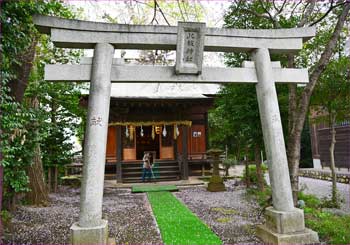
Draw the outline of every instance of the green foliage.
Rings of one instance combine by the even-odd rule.
[[[317,232],[319,236],[322,243],[331,244],[350,244],[350,215],[338,216],[334,214],[322,210],[326,205],[324,201],[325,200],[321,200],[314,195],[306,194],[302,192],[298,192],[298,199],[304,201],[305,203],[304,211],[305,215],[305,223],[307,227]],[[271,205],[270,201],[271,195],[271,188],[269,187],[263,192],[256,189],[252,188],[247,189],[247,194],[254,197],[257,201],[261,207],[266,207]]]
[[[303,200],[305,202],[305,206],[308,208],[312,208],[316,209],[321,207],[321,201],[317,197],[313,195],[305,194],[304,193],[300,191],[298,194],[298,200]]]
[[[262,131],[255,86],[250,84],[241,84],[238,86],[234,84],[224,86],[215,102],[216,108],[209,113],[210,139],[211,145],[218,146],[226,144],[234,155],[239,159],[242,151],[248,147],[252,149],[254,145],[263,146]],[[261,18],[252,13],[264,14],[264,9],[259,1],[240,1],[238,2],[233,2],[224,16],[224,27],[228,28],[255,29],[267,29],[274,28],[274,24],[267,18]],[[288,107],[288,98],[287,94],[288,88],[285,86],[277,86],[277,89],[284,128],[286,132]],[[225,62],[227,66],[234,67],[241,67],[243,61],[250,60],[249,53],[236,53],[225,53]],[[272,59],[285,63],[287,57],[279,55],[273,55]],[[290,23],[286,20],[283,20],[282,26],[285,27]],[[272,4],[266,2],[267,8],[273,8]]]
[[[350,232],[349,234],[350,226],[350,215],[344,216],[337,216],[333,214],[326,212],[312,210],[312,214],[311,212],[306,213],[306,226],[318,232],[320,239],[326,243],[331,244],[350,244]]]
[[[304,213],[305,211],[305,218],[306,226],[318,232],[320,238],[323,242],[331,244],[350,244],[350,233],[348,232],[350,229],[350,215],[342,216],[338,216],[334,214],[322,210],[322,208],[329,207],[333,207],[331,201],[331,200],[325,198],[320,200],[320,199],[313,195],[308,195],[300,191],[298,197],[300,200],[304,200],[305,204]]]
[[[256,169],[256,165],[249,165],[249,171],[248,169],[249,174],[248,178],[249,176],[250,183],[256,186],[258,185],[258,179]],[[262,175],[263,175],[267,172],[267,168],[266,165],[262,164],[261,167],[262,171]],[[243,171],[243,180],[245,181],[247,177],[246,170],[245,168]],[[265,179],[264,180],[264,186],[266,186],[267,185]]]
[[[1,220],[2,218],[2,223],[5,228],[6,229],[9,225],[10,227],[12,217],[11,213],[6,210],[1,210],[0,215]]]
[[[185,206],[170,193],[168,192],[148,192],[147,195],[152,207],[153,212],[157,221],[164,244],[223,244],[216,234],[211,231],[209,227],[205,224]]]
[[[256,200],[260,207],[266,207],[271,206],[271,197],[272,193],[271,188],[270,186],[266,186],[264,191],[261,191],[256,188],[249,188],[247,189],[247,193],[248,195],[253,197],[257,199]]]
[[[71,145],[67,140],[79,125],[78,119],[82,113],[77,109],[80,94],[78,86],[71,84],[48,84],[43,79],[44,64],[51,63],[64,63],[76,61],[82,53],[78,51],[71,51],[55,48],[46,36],[39,36],[32,22],[32,16],[35,14],[54,15],[66,18],[71,18],[75,16],[60,0],[30,0],[28,1],[6,1],[1,3],[2,10],[1,19],[3,32],[1,49],[2,57],[1,84],[0,88],[1,112],[1,148],[3,153],[4,179],[4,187],[5,199],[10,197],[16,193],[28,191],[28,178],[26,174],[27,167],[31,165],[35,153],[34,148],[40,143],[43,156],[43,160],[45,167],[54,164],[65,164],[71,156]],[[27,81],[18,80],[23,75],[19,72],[25,64],[24,60],[34,65],[28,80],[28,86],[22,103],[15,102],[10,95],[10,84]],[[39,43],[35,50],[35,60],[28,60],[28,52],[35,42]],[[51,123],[54,117],[57,123]],[[55,111],[51,105],[56,104]]]
[[[236,159],[232,158],[228,158],[228,159],[223,160],[222,164],[226,167],[229,168],[234,166],[238,164],[238,161]]]
[[[338,57],[330,62],[325,71],[322,75],[319,82],[316,86],[314,95],[312,98],[312,104],[314,105],[314,109],[318,112],[317,120],[320,120],[327,123],[329,125],[333,123],[330,119],[334,117],[334,122],[340,122],[350,117],[350,62],[349,57]]]
[[[263,145],[259,142],[262,142],[259,114],[256,99],[256,94],[254,86],[244,85],[237,86],[233,85],[224,86],[219,97],[216,101],[216,108],[209,114],[210,136],[210,144],[216,146],[227,144],[229,148],[238,158],[241,151],[255,144]],[[316,2],[314,10],[310,12],[310,16],[306,20],[305,24],[300,23],[304,16],[305,10],[308,4],[307,2],[283,1],[265,1],[252,0],[248,1],[234,1],[229,8],[224,17],[224,27],[228,28],[257,29],[286,28],[300,27],[308,24],[324,15],[329,6],[329,3]],[[320,55],[324,50],[329,41],[339,14],[339,6],[338,10],[331,11],[325,18],[316,25],[317,29],[317,36],[304,44],[303,48],[295,57],[294,62],[295,67],[307,67],[312,70],[319,59]],[[284,85],[277,85],[277,95],[278,93],[284,135],[288,136],[287,128],[288,124],[288,87]],[[243,53],[235,53],[225,54],[225,61],[228,66],[235,67],[240,67],[244,60],[250,60],[249,54]],[[287,55],[275,55],[271,54],[271,59],[281,61],[282,66],[290,65]],[[346,29],[340,34],[339,45],[339,51],[343,52],[345,39],[348,35]],[[297,94],[300,95],[304,88],[302,87],[296,87]],[[309,143],[304,136],[306,144],[303,150],[308,150]],[[297,96],[296,100],[301,99]]]

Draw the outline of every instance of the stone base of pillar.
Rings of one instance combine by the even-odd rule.
[[[105,245],[109,244],[108,237],[108,221],[106,220],[102,220],[102,224],[100,226],[92,227],[79,227],[78,222],[73,224],[70,229],[71,229],[71,233],[72,243],[73,245],[78,244],[98,244]]]
[[[291,243],[295,244],[300,243],[304,244],[315,243],[319,242],[317,233],[309,229],[305,229],[304,218],[304,214],[303,210],[295,208],[293,211],[277,211],[272,207],[268,207],[265,214],[266,218],[266,224],[257,227],[257,236],[261,238],[265,243],[278,244]]]
[[[286,234],[275,233],[269,229],[264,225],[259,225],[257,228],[256,233],[257,235],[264,243],[269,244],[315,244],[319,243],[318,235],[315,231],[306,228],[302,231]]]

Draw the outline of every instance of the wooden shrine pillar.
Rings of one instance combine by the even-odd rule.
[[[178,161],[179,160],[178,157],[178,147],[177,142],[178,138],[176,139],[172,139],[173,143],[173,148],[174,156],[174,160]]]
[[[205,123],[204,121],[205,129],[204,127],[205,133],[205,150],[206,152],[209,148],[209,132],[208,117],[208,113],[207,111],[204,115],[204,119]]]
[[[182,163],[181,172],[181,176],[183,180],[188,180],[189,171],[188,168],[188,126],[184,125],[182,127]]]
[[[116,150],[117,148],[116,157],[116,178],[118,183],[121,183],[122,181],[122,146],[123,148],[122,139],[122,129],[120,125],[117,125],[116,128],[116,139],[117,145]]]

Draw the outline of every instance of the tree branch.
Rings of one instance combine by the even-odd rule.
[[[269,17],[272,22],[274,23],[275,21],[272,15],[271,14],[264,5],[262,0],[259,0],[259,3],[265,12],[267,14],[268,14]]]
[[[157,1],[158,0],[154,0],[155,4],[158,8],[158,9],[162,15],[164,19],[169,26],[171,26],[169,22],[165,16]]]
[[[304,0],[300,0],[297,4],[295,4],[294,8],[293,8],[289,17],[289,19],[293,16],[296,9],[302,2]]]
[[[316,65],[309,77],[310,82],[304,89],[301,95],[301,101],[298,107],[298,118],[301,119],[296,121],[298,128],[302,128],[304,123],[310,101],[310,98],[312,94],[316,84],[320,76],[325,69],[328,64],[333,53],[336,47],[338,39],[343,28],[345,22],[350,10],[350,2],[346,2],[342,11],[339,17],[336,25],[330,40],[326,46],[324,52],[323,52],[319,61]]]
[[[332,0],[331,3],[331,5],[327,12],[321,17],[309,25],[312,26],[313,26],[320,22],[325,18],[326,18],[331,11],[336,8],[345,4],[346,2],[339,3],[335,5],[333,5],[334,1],[335,0]]]
[[[272,1],[273,6],[277,13],[279,10],[277,7],[275,3],[275,0]]]
[[[181,16],[183,21],[185,21],[185,18],[181,7],[180,4],[179,0],[177,0],[177,4],[180,11]]]
[[[154,0],[154,8],[153,17],[150,23],[153,24],[154,21],[156,21],[156,17],[157,9],[156,0]]]
[[[304,11],[307,11],[304,13],[303,14],[302,18],[297,27],[303,27],[309,18],[314,9],[316,1],[317,0],[310,0],[306,6]]]
[[[263,14],[260,14],[256,12],[249,9],[244,8],[240,10],[243,11],[247,13],[251,14],[259,18],[264,18],[270,20],[272,19],[268,16]]]
[[[284,0],[282,5],[280,9],[277,8],[275,4],[275,1],[273,1],[274,6],[276,11],[276,14],[274,15],[274,19],[282,12],[284,8],[287,1],[288,0]]]

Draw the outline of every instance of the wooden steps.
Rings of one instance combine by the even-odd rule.
[[[151,182],[164,181],[169,181],[180,180],[180,172],[179,165],[177,161],[156,161],[153,167],[153,173],[155,178],[152,178]],[[122,179],[124,183],[136,183],[142,181],[142,167],[143,163],[141,162],[130,162],[122,164]]]

